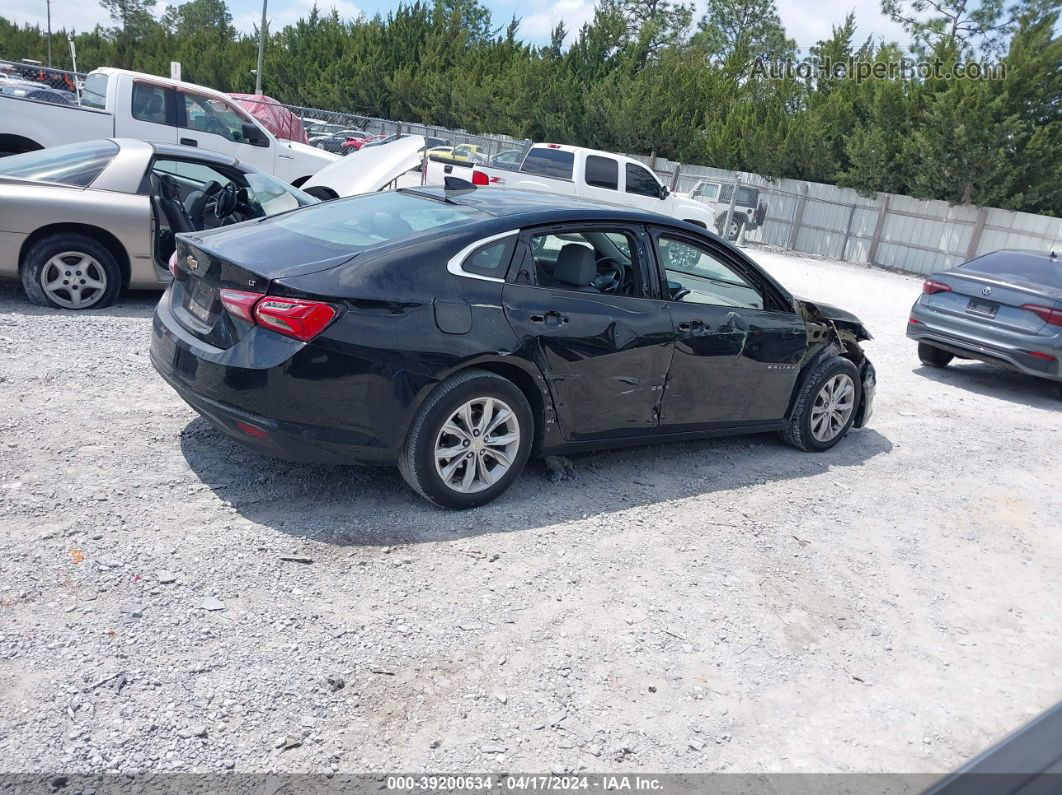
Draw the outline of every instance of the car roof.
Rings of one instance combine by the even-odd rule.
[[[191,158],[211,164],[223,166],[235,166],[239,165],[238,159],[232,156],[196,147],[185,146],[176,144],[167,144],[153,143],[152,146],[157,155],[181,158]]]
[[[403,192],[428,196],[435,199],[467,206],[495,217],[522,216],[522,223],[544,223],[571,220],[573,213],[589,213],[601,219],[647,223],[682,224],[674,218],[634,208],[629,208],[589,199],[566,195],[506,188],[467,189],[459,191],[447,190],[439,186],[426,186],[404,189]]]

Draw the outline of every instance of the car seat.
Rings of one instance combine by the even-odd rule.
[[[185,208],[180,199],[179,188],[173,177],[167,174],[155,174],[154,179],[157,185],[156,195],[161,209],[168,225],[174,234],[196,230]]]
[[[593,250],[580,244],[571,243],[564,246],[559,253],[553,274],[554,281],[559,282],[564,286],[573,287],[580,291],[597,293],[601,292],[592,285],[597,276],[595,255]]]

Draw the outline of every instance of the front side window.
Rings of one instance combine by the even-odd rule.
[[[246,142],[243,133],[243,125],[248,122],[228,104],[220,99],[182,92],[185,116],[185,124],[188,129],[219,135],[231,141]]]
[[[151,123],[162,124],[167,124],[170,117],[167,106],[169,101],[169,91],[164,87],[140,81],[135,81],[133,86],[132,97],[132,114],[135,119]]]
[[[693,198],[700,199],[706,201],[714,201],[718,199],[720,186],[716,183],[701,183],[696,189],[693,194]]]
[[[106,101],[108,78],[106,74],[100,73],[91,73],[85,80],[81,93],[80,103],[83,107],[87,107],[102,110],[106,109]]]
[[[537,286],[596,294],[644,297],[638,262],[630,253],[636,249],[632,239],[625,231],[586,231],[554,232],[533,236],[530,240],[534,270],[534,281]]]
[[[119,146],[110,140],[95,140],[59,146],[6,157],[0,159],[0,176],[42,181],[75,187],[89,187],[119,153]]]
[[[574,165],[574,156],[573,152],[549,148],[533,148],[527,155],[521,168],[522,172],[541,176],[568,180],[572,180]]]
[[[679,238],[661,235],[657,242],[657,249],[661,265],[664,271],[666,286],[665,296],[671,300],[691,303],[759,309],[764,309],[764,301],[761,293],[739,273],[719,258],[703,248]]]
[[[607,189],[618,190],[618,163],[615,159],[588,154],[585,165],[585,181],[587,185]]]
[[[660,196],[660,185],[650,171],[636,164],[628,163],[625,167],[626,184],[625,193],[657,198]]]

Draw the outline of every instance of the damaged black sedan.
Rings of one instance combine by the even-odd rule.
[[[454,182],[455,189],[417,188],[342,199],[226,228],[182,235],[171,267],[175,278],[155,313],[151,357],[155,367],[188,403],[228,435],[265,454],[310,462],[397,464],[410,486],[432,502],[457,509],[483,505],[506,491],[530,457],[720,435],[774,432],[799,449],[824,452],[871,417],[875,372],[859,345],[870,333],[848,312],[795,298],[738,249],[697,226],[641,211],[540,193],[474,188]]]

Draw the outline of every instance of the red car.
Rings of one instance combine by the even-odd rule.
[[[348,150],[358,151],[364,145],[376,139],[378,136],[363,132],[349,133],[347,139],[341,145],[341,150]]]

